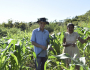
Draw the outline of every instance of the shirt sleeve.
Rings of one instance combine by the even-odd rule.
[[[35,31],[33,30],[31,39],[31,43],[33,40],[35,43],[35,37],[36,39],[35,35]]]
[[[66,33],[64,33],[64,38],[66,38]]]

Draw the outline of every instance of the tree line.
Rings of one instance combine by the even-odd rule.
[[[90,21],[90,10],[88,11],[83,15],[77,16],[76,16],[72,18],[69,18],[65,19],[62,21],[57,22],[55,19],[55,22],[50,22],[53,23],[54,23],[60,26],[62,24],[68,25],[66,24],[68,23],[72,23],[76,25],[80,24],[78,23],[82,21],[82,22],[89,23]],[[0,26],[7,28],[19,28],[23,31],[29,28],[36,23],[34,22],[27,22],[29,23],[21,22],[17,22],[13,23],[13,20],[8,20],[8,23],[4,23],[4,21]]]

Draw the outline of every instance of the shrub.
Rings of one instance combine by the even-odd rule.
[[[8,36],[7,35],[7,31],[2,31],[0,28],[0,37]]]
[[[22,30],[15,28],[11,28],[7,31],[11,34],[16,34]]]
[[[54,30],[55,29],[47,25],[45,28],[45,29],[49,31],[49,33],[53,32]]]

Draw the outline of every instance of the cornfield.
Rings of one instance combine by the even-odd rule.
[[[24,35],[23,38],[19,38],[13,39],[9,37],[10,35],[6,37],[2,37],[0,40],[0,70],[34,70],[35,68],[34,64],[34,60],[36,57],[36,55],[34,51],[34,48],[30,41],[30,36],[28,35]],[[63,54],[62,53],[63,48],[62,43],[63,38],[64,34],[63,30],[62,32],[56,33],[49,36],[50,38],[50,45],[48,45],[48,47],[52,46],[54,49],[55,50],[51,51],[48,49],[47,48],[48,55],[48,59],[45,64],[44,67],[45,70],[63,70],[61,69],[70,70],[74,70],[75,66],[75,65],[79,65],[80,66],[80,70],[89,70],[90,68],[90,52],[89,54],[90,46],[90,41],[86,42],[88,43],[81,44],[77,39],[77,45],[80,51],[81,57],[79,59],[75,60],[73,59],[75,58],[71,58],[67,53]],[[80,36],[84,39],[86,39],[90,34],[90,29],[86,27],[82,27],[76,26],[75,28],[75,32],[78,32]],[[72,61],[68,68],[66,67],[64,59],[67,59],[65,58],[70,58]]]

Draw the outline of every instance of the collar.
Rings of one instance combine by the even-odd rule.
[[[71,36],[74,32],[71,33],[71,35],[68,31],[68,35],[69,33]]]
[[[43,32],[45,33],[45,31],[46,33],[45,28]],[[39,27],[38,30],[39,31],[41,31]]]
[[[40,28],[38,28],[38,31],[40,31]]]

